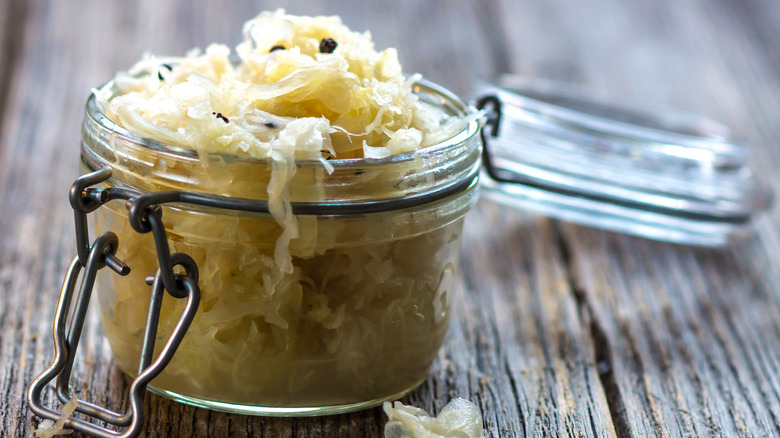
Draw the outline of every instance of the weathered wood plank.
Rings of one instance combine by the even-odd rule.
[[[594,319],[594,337],[604,339],[600,347],[611,368],[604,376],[619,433],[629,436],[742,436],[778,434],[775,357],[771,353],[779,348],[775,268],[768,265],[777,248],[775,217],[762,221],[761,234],[753,244],[725,252],[698,251],[564,225],[564,244],[569,247],[573,279]],[[753,61],[770,48],[752,39],[749,22],[735,20],[731,10],[712,12],[710,5],[698,2],[675,2],[666,8],[642,4],[635,8],[604,1],[600,8],[591,4],[579,11],[565,12],[548,3],[552,22],[564,23],[564,31],[577,32],[578,38],[567,43],[577,45],[566,53],[584,53],[589,58],[576,60],[576,71],[564,64],[552,66],[546,74],[593,86],[616,96],[628,94],[660,104],[697,111],[728,122],[744,137],[747,132],[760,147],[768,148],[777,126],[761,119],[776,108],[776,74]],[[512,27],[529,37],[546,24],[529,22]],[[543,50],[536,51],[524,46],[527,57],[543,56]],[[762,269],[740,261],[767,260]],[[636,15],[654,13],[660,15],[640,21]],[[776,39],[777,29],[762,29]],[[620,31],[619,26],[633,26],[632,32]],[[578,21],[565,21],[572,14]],[[617,42],[617,34],[628,40]],[[628,45],[632,52],[619,51]],[[764,160],[763,167],[776,161]],[[561,41],[546,41],[551,46]],[[765,158],[771,152],[760,151]]]
[[[73,123],[76,118],[63,117],[61,105],[69,92],[68,75],[48,75],[47,71],[65,71],[62,58],[41,56],[45,53],[44,44],[52,44],[51,29],[44,26],[50,17],[38,10],[31,10],[24,34],[27,38],[16,40],[23,47],[19,70],[15,69],[14,86],[4,113],[1,180],[3,213],[0,217],[0,290],[0,325],[2,329],[0,336],[0,374],[2,429],[11,436],[22,436],[32,423],[26,414],[23,398],[34,369],[40,368],[51,344],[46,343],[48,329],[42,329],[44,320],[51,318],[51,292],[58,288],[57,272],[62,272],[63,258],[68,213],[61,203],[53,203],[62,181],[74,177],[76,160],[66,158],[60,163],[61,154],[57,150],[59,136],[78,135],[78,127],[67,128],[63,123]],[[41,69],[30,68],[40,61]],[[47,95],[57,95],[55,99],[47,99]]]
[[[594,343],[572,290],[557,235],[551,221],[503,208],[484,200],[477,207],[467,228],[463,261],[466,292],[466,319],[456,321],[451,339],[456,344],[445,350],[448,355],[455,350],[459,356],[448,360],[477,360],[472,364],[464,363],[456,375],[463,374],[473,381],[471,387],[480,389],[474,393],[481,403],[488,429],[496,436],[614,436],[615,432],[606,399],[597,372]]]
[[[613,391],[611,401],[621,417],[623,432],[637,437],[652,433],[668,436],[721,436],[770,435],[778,433],[777,413],[778,395],[776,388],[765,384],[777,380],[773,356],[780,346],[776,303],[765,299],[770,293],[759,282],[763,274],[741,264],[735,253],[694,250],[603,233],[589,232],[569,226],[563,228],[572,247],[572,269],[607,348],[606,361],[611,366],[607,388]]]
[[[565,225],[560,226],[576,293],[582,297],[583,309],[593,320],[593,333],[616,426],[620,436],[770,436],[778,434],[777,350],[780,345],[778,334],[777,211],[759,221],[760,235],[751,243],[723,252],[694,250]],[[739,138],[746,138],[759,148],[758,170],[778,189],[773,169],[777,164],[777,148],[771,147],[777,137],[778,91],[775,44],[780,35],[774,5],[762,1],[713,3],[696,1],[627,3],[605,0],[593,4],[520,4],[505,1],[507,13],[515,21],[508,28],[509,38],[517,44],[514,68],[523,73],[567,80],[598,89],[607,95],[697,112],[730,124]],[[550,34],[573,35],[577,38],[560,38]]]

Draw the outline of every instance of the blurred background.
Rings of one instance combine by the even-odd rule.
[[[146,1],[133,2],[76,0],[53,3],[47,2],[4,0],[0,19],[5,20],[1,76],[6,108],[10,97],[19,99],[20,86],[33,81],[37,93],[83,93],[112,77],[117,70],[127,68],[146,51],[170,56],[217,41],[232,47],[240,40],[242,20],[262,10],[281,7],[294,14],[337,14],[354,30],[370,30],[378,48],[397,47],[405,71],[420,73],[464,96],[475,78],[490,78],[502,72],[569,81],[621,99],[669,106],[710,116],[733,126],[740,136],[757,138],[749,122],[776,107],[778,86],[774,73],[778,65],[776,8],[767,0],[720,0],[714,3],[701,0],[638,2],[627,3],[617,0],[570,1],[446,0],[421,2],[405,0],[395,2],[301,1],[278,2]],[[41,77],[12,77],[20,69],[37,72]],[[59,86],[55,91],[45,87],[54,82]]]
[[[170,56],[217,41],[232,47],[240,40],[243,20],[265,9],[284,8],[295,14],[337,14],[354,30],[370,30],[378,48],[397,47],[405,72],[417,72],[465,96],[475,78],[491,78],[503,72],[573,82],[620,100],[671,107],[708,116],[732,126],[737,137],[761,145],[761,138],[777,138],[778,132],[757,132],[775,125],[754,123],[777,111],[778,96],[777,9],[769,0],[702,0],[623,2],[618,0],[558,1],[461,0],[372,2],[331,1],[293,1],[273,3],[242,1],[142,1],[132,2],[71,0],[66,2],[3,0],[0,14],[3,24],[3,57],[0,62],[0,108],[12,107],[18,101],[41,102],[62,96],[74,107],[58,108],[73,115],[57,133],[59,138],[76,138],[81,103],[90,88],[111,78],[117,70],[128,68],[146,51]]]

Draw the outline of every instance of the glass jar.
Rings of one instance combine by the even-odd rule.
[[[480,152],[479,121],[471,121],[464,129],[446,141],[424,149],[382,159],[331,160],[332,174],[318,161],[297,161],[288,191],[297,223],[298,235],[287,236],[292,265],[280,270],[278,241],[285,231],[269,213],[176,203],[161,207],[170,250],[192,256],[199,270],[201,297],[197,313],[168,366],[150,383],[150,390],[183,402],[224,411],[268,415],[315,415],[360,409],[402,396],[422,382],[444,339],[449,319],[464,215],[476,202]],[[88,100],[82,131],[82,161],[84,173],[108,167],[112,174],[102,187],[120,187],[141,193],[180,190],[221,196],[240,203],[266,202],[273,163],[269,160],[222,155],[197,156],[195,152],[141,138],[112,122],[99,110],[94,95]],[[116,256],[132,270],[126,278],[101,271],[96,282],[102,326],[118,365],[131,376],[137,374],[151,290],[144,281],[159,268],[153,236],[132,230],[125,203],[111,200],[92,214],[95,233],[114,231],[119,241]],[[434,85],[420,81],[414,89],[422,101],[452,115],[466,115],[467,107],[456,96]],[[185,303],[166,295],[162,302],[155,354],[174,329]]]

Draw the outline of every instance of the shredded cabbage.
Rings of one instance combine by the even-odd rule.
[[[278,10],[262,13],[244,25],[244,40],[236,48],[240,63],[230,63],[231,50],[222,44],[212,44],[202,53],[194,51],[184,58],[158,57],[147,54],[126,73],[120,73],[115,79],[116,91],[113,96],[102,96],[103,110],[108,117],[140,135],[203,152],[216,152],[275,159],[274,152],[287,147],[296,159],[341,158],[363,158],[366,148],[385,148],[389,154],[403,153],[431,145],[441,140],[441,115],[419,102],[411,87],[420,75],[405,78],[402,73],[396,50],[392,48],[379,52],[374,49],[370,34],[350,31],[336,16],[322,17],[292,16]],[[338,45],[333,53],[320,53],[318,47],[324,38],[332,38]],[[281,140],[286,137],[295,141],[283,145]],[[288,126],[293,121],[300,123],[295,127]],[[452,135],[454,131],[448,128],[446,134]]]
[[[60,417],[58,418],[56,422],[46,419],[40,422],[37,429],[33,432],[36,438],[49,438],[64,435],[69,435],[73,433],[73,430],[64,428],[65,423],[75,410],[78,404],[78,400],[75,394],[72,394],[70,400],[63,406]]]
[[[484,437],[482,417],[477,407],[471,402],[462,398],[455,398],[446,405],[437,417],[432,417],[422,409],[406,405],[398,401],[393,403],[385,402],[383,408],[388,418],[384,431],[385,438],[480,438]]]
[[[264,183],[271,216],[166,208],[164,216],[171,251],[192,255],[200,270],[202,297],[198,313],[172,362],[152,384],[190,397],[256,406],[328,406],[386,399],[413,388],[424,379],[446,333],[464,209],[457,210],[448,199],[418,209],[349,217],[293,216],[289,186],[302,160],[321,164],[325,178],[335,171],[330,159],[381,158],[434,145],[455,134],[475,117],[446,117],[442,110],[419,101],[412,88],[419,76],[403,77],[395,49],[375,51],[369,34],[352,32],[335,17],[296,17],[279,11],[261,14],[244,25],[244,41],[235,48],[241,62],[231,63],[229,48],[215,44],[181,58],[159,58],[148,54],[126,73],[117,74],[113,90],[94,90],[102,112],[135,134],[197,151],[201,164],[216,181],[247,180],[235,172],[258,172],[254,169],[222,166],[220,154],[259,158],[271,163],[270,177]],[[132,268],[131,275],[101,286],[99,297],[104,328],[120,367],[131,373],[136,372],[148,302],[148,290],[143,289],[144,277],[158,269],[151,235],[139,235],[130,228],[123,205],[111,205],[98,211],[97,230],[112,230],[121,237],[117,255]],[[165,297],[156,347],[161,347],[180,314],[183,304]],[[177,172],[177,162],[161,157],[155,164]],[[402,196],[406,187],[403,178],[388,185]],[[368,182],[379,174],[361,170],[354,176]],[[322,191],[321,181],[314,181],[308,191]]]
[[[448,328],[463,219],[436,218],[441,206],[417,218],[405,215],[390,219],[379,216],[340,219],[300,216],[302,235],[291,242],[292,273],[279,275],[274,260],[274,242],[283,231],[271,218],[199,214],[171,209],[164,212],[171,250],[190,254],[199,266],[202,294],[199,310],[175,356],[153,385],[192,397],[258,406],[329,406],[385,399],[413,388],[425,378]],[[144,277],[156,269],[155,249],[150,234],[140,235],[131,230],[122,204],[96,211],[100,230],[112,230],[121,237],[117,256],[133,268],[128,278],[110,277],[111,285],[101,284],[99,298],[104,329],[119,366],[133,374],[136,370],[148,305],[148,292],[143,287]],[[165,296],[156,346],[161,347],[182,311],[183,302]]]
[[[290,210],[288,184],[296,170],[295,160],[320,160],[328,171],[333,172],[326,159],[381,158],[429,146],[458,132],[468,120],[457,117],[443,124],[441,114],[420,103],[411,86],[420,76],[403,77],[395,48],[376,52],[369,33],[352,32],[335,16],[323,17],[291,16],[280,9],[274,12],[264,12],[243,25],[244,40],[235,49],[242,62],[230,63],[230,48],[220,44],[211,44],[202,54],[197,50],[182,58],[160,58],[147,54],[127,72],[116,75],[114,95],[107,96],[96,90],[103,111],[108,117],[136,134],[164,142],[193,149],[202,154],[223,153],[273,160],[273,170],[268,189],[270,212],[285,231],[277,242],[275,260],[281,273],[290,274],[292,269],[288,245],[298,235],[298,225]],[[338,47],[331,53],[321,53],[319,46],[326,37],[336,41]]]

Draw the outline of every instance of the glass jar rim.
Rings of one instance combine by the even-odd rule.
[[[198,159],[199,155],[196,150],[172,144],[141,136],[131,131],[112,120],[101,111],[97,103],[96,93],[114,88],[114,80],[110,80],[92,92],[87,100],[85,108],[85,116],[98,126],[125,140],[144,147],[150,150],[172,155],[180,159]],[[459,131],[442,141],[420,149],[391,155],[381,158],[335,158],[327,161],[333,168],[378,165],[413,160],[420,151],[435,152],[449,148],[476,134],[481,126],[479,120],[472,120]],[[429,95],[440,96],[439,104],[445,106],[452,111],[452,115],[465,116],[474,110],[454,93],[445,88],[430,81],[420,78],[413,83],[413,88],[418,95],[422,91]],[[271,159],[264,157],[254,157],[225,153],[209,153],[210,156],[218,156],[232,162],[259,163],[269,163]],[[322,165],[319,160],[303,159],[295,161],[297,165]]]
[[[413,84],[413,90],[423,103],[456,117],[463,117],[465,125],[449,137],[430,146],[383,158],[333,159],[327,161],[327,165],[320,160],[295,160],[296,169],[288,182],[289,200],[296,211],[328,211],[332,214],[395,210],[437,201],[456,193],[464,193],[478,181],[481,147],[479,133],[482,122],[473,108],[467,105],[454,94],[442,87],[427,81],[420,80]],[[146,192],[182,190],[213,196],[219,196],[250,203],[268,200],[274,163],[273,159],[241,156],[228,153],[198,153],[190,149],[142,137],[117,124],[100,110],[97,100],[102,89],[110,91],[114,83],[108,82],[94,92],[87,101],[82,129],[82,160],[88,171],[110,166],[113,175],[108,183]]]

